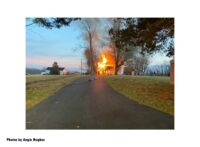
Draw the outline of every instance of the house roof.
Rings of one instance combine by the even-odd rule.
[[[59,70],[64,70],[64,67],[59,67]],[[48,67],[45,69],[50,70],[52,69],[52,67]]]

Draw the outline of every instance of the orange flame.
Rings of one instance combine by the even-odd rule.
[[[110,75],[114,74],[114,68],[115,68],[114,64],[114,60],[113,56],[111,56],[107,51],[107,53],[105,52],[101,54],[100,55],[100,59],[98,63],[97,64],[97,68],[98,74],[103,75]]]
[[[106,66],[107,60],[104,54],[101,55],[102,61],[103,62],[98,62],[98,69],[100,70],[104,70]]]

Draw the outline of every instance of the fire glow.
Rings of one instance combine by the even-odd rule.
[[[98,69],[101,70],[105,70],[106,66],[107,60],[104,54],[101,55],[102,61],[100,62],[98,62]]]
[[[103,52],[105,53],[100,54],[100,56],[99,60],[97,64],[97,71],[99,75],[113,75],[114,73],[115,66],[114,65],[114,59],[109,53]]]

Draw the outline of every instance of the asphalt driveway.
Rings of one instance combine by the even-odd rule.
[[[116,92],[110,87],[106,83],[105,79],[99,78],[89,83],[87,76],[82,78],[78,79],[60,90],[55,94],[51,96],[36,106],[26,112],[26,129],[174,129],[174,117],[170,115],[140,104]]]

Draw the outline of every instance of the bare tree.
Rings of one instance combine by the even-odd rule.
[[[89,47],[88,49],[87,47],[84,51],[84,55],[86,59],[86,64],[89,69],[86,70],[90,73],[92,72],[90,72],[91,70],[91,66],[93,66],[94,73],[98,72],[97,71],[97,64],[96,66],[97,62],[97,56],[94,55],[93,58],[93,63],[91,63],[90,58],[91,60],[91,55]]]
[[[125,60],[127,68],[130,68],[128,69],[134,71],[134,74],[137,75],[144,75],[145,72],[149,63],[149,59],[147,55],[145,54],[140,54],[140,50],[139,48],[136,48],[132,49],[128,52],[127,52],[125,56]]]
[[[99,40],[97,30],[97,24],[98,24],[100,20],[99,19],[91,18],[85,18],[80,21],[80,25],[82,32],[83,37],[85,45],[85,55],[87,62],[87,66],[88,64],[91,77],[90,75],[90,80],[92,80],[94,79],[96,63],[96,56],[97,58],[96,51],[97,41]]]

